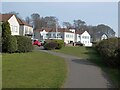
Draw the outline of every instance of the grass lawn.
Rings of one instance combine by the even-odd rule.
[[[46,53],[34,51],[35,52],[26,53],[4,54],[2,56],[2,66],[3,70],[2,75],[3,75],[2,79],[2,87],[5,88],[60,88],[64,82],[64,81],[66,77],[66,72],[67,72],[66,68],[66,64],[64,60],[64,59],[61,58],[56,56],[51,55]]]
[[[118,69],[116,69],[110,68],[105,65],[101,56],[92,48],[79,47],[67,46],[65,47],[64,47],[60,50],[54,50],[55,52],[59,52],[71,55],[81,57],[79,58],[87,59],[92,62],[96,64],[97,65],[102,68],[102,70],[106,72],[111,79],[117,88],[119,86],[120,87],[119,83],[120,85],[120,76],[119,78],[120,74],[118,71]]]
[[[2,89],[2,56],[0,52],[0,89]]]

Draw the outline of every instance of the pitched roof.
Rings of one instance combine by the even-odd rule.
[[[75,33],[76,34],[81,34],[86,31],[77,30]]]
[[[0,14],[0,20],[1,22],[5,22],[9,20],[14,14]],[[24,25],[32,27],[32,26],[28,24],[28,23],[23,20],[22,20],[19,18],[15,16],[17,20],[20,25]]]
[[[20,25],[24,25],[32,27],[32,26],[28,24],[28,23],[23,20],[21,20],[21,19],[17,17],[17,20]]]
[[[9,20],[13,15],[14,14],[0,14],[0,20],[1,22],[5,22]]]
[[[49,28],[46,28],[42,29],[36,29],[35,31],[41,32],[41,31],[45,30],[47,32],[56,32],[56,29]],[[67,30],[69,29],[62,28],[58,28],[57,32],[65,32],[74,33],[74,32]]]

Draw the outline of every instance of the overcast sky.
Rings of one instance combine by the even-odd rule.
[[[42,15],[43,17],[48,16],[54,16],[58,18],[60,22],[61,25],[63,21],[67,21],[72,23],[72,21],[76,19],[80,19],[86,22],[87,25],[93,25],[103,24],[108,25],[112,28],[113,28],[116,33],[118,34],[118,3],[116,2],[75,2],[77,3],[73,2],[5,2],[3,3],[2,4],[2,13],[6,13],[11,11],[15,11],[19,13],[22,18],[24,18],[31,15],[33,13],[39,13],[41,17]]]

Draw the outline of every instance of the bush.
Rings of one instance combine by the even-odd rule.
[[[44,43],[44,48],[48,47],[47,48],[49,47],[50,49],[47,50],[56,49],[61,49],[64,45],[65,47],[64,41],[62,40],[46,40]],[[50,45],[53,44],[53,47]]]
[[[3,38],[2,49],[3,52],[14,53],[17,49],[17,40],[15,36],[8,36],[5,38]]]
[[[4,37],[4,38],[11,35],[10,25],[9,22],[3,22],[2,25],[2,37]]]
[[[31,39],[27,37],[23,36],[16,36],[17,40],[18,47],[17,52],[29,52],[33,50],[33,47]]]
[[[120,47],[118,45],[119,40],[120,42],[120,37],[119,39],[117,38],[108,38],[110,39],[102,40],[102,41],[98,43],[96,47],[99,52],[104,58],[105,63],[109,66],[112,67],[118,67],[120,65],[120,61],[118,59],[119,55],[119,51]]]
[[[57,43],[55,42],[46,42],[44,46],[44,49],[49,50],[55,49],[57,47]]]
[[[54,49],[61,49],[64,45],[64,41],[62,40],[53,40],[57,43],[57,47]]]

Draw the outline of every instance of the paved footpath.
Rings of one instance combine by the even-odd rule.
[[[113,88],[112,84],[111,84],[109,79],[108,79],[106,74],[98,67],[96,66],[92,63],[86,60],[81,59],[78,57],[73,56],[64,54],[62,53],[55,52],[44,50],[40,50],[40,51],[49,53],[60,57],[65,58],[66,61],[68,66],[68,75],[65,83],[63,87],[64,88]]]

